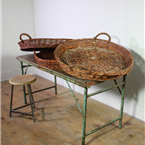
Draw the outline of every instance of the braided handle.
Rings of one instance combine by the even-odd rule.
[[[27,36],[28,37],[29,37],[30,42],[32,38],[26,33],[22,33],[20,36],[20,39],[23,43],[24,41],[22,38],[23,35]]]
[[[36,55],[37,57],[37,54],[35,50],[35,48],[33,51],[35,56]]]
[[[102,32],[104,33],[98,33],[100,34],[96,35],[97,36],[93,38],[98,39],[96,38],[100,35],[105,35],[109,37],[108,41],[110,42],[111,40],[111,38],[109,34]]]

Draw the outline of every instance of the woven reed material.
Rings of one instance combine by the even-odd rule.
[[[123,47],[112,42],[110,42],[111,38],[108,34],[104,33],[100,33],[93,39],[82,39],[72,40],[64,43],[60,45],[55,49],[54,54],[55,58],[59,63],[62,69],[68,73],[69,74],[77,77],[82,79],[86,79],[102,81],[110,80],[118,78],[128,73],[130,73],[132,68],[134,64],[134,60],[133,57],[130,52]],[[97,37],[102,34],[106,34],[109,38],[109,41],[105,40],[97,39]]]
[[[20,40],[22,41],[18,42],[18,43],[20,47],[20,50],[25,51],[41,50],[47,48],[55,48],[59,45],[69,40],[72,40],[70,39],[63,39],[65,38],[59,39],[43,38],[33,39],[26,33],[22,33],[20,36]],[[30,39],[26,39],[24,40],[23,41],[22,36],[26,36]]]
[[[63,62],[71,67],[78,68],[82,70],[86,70],[95,71],[99,74],[105,73],[103,74],[109,74],[113,72],[119,72],[124,69],[126,68],[126,63],[123,57],[117,53],[111,50],[106,49],[106,48],[92,47],[84,47],[86,48],[82,48],[70,49],[66,50],[61,56],[61,61],[63,61]]]
[[[54,56],[54,52],[55,48],[51,48],[48,50],[49,49],[43,50],[42,50],[38,53],[37,54],[34,50],[34,54],[37,64],[38,64],[44,67],[52,69],[61,69],[61,68],[58,62],[55,60]]]

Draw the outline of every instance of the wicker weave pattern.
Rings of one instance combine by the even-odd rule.
[[[102,81],[118,78],[130,72],[134,64],[134,60],[130,52],[123,47],[112,42],[110,42],[110,35],[109,37],[109,41],[93,38],[95,39],[82,39],[72,40],[64,43],[60,45],[56,48],[54,52],[55,58],[59,63],[63,70],[67,72],[69,74],[75,76],[79,78],[86,79]],[[98,37],[101,33],[97,35]],[[94,60],[92,59],[95,58]]]
[[[34,54],[37,64],[38,64],[44,67],[52,69],[61,69],[61,67],[60,67],[58,62],[54,59],[54,49],[50,49],[49,51],[41,51],[38,53],[37,54],[34,50]]]
[[[37,64],[38,64],[44,67],[52,69],[61,69],[61,68],[58,63],[54,58],[54,51],[57,46],[69,40],[72,40],[70,39],[52,39],[46,38],[32,39],[28,34],[24,33],[23,32],[20,36],[20,39],[21,41],[17,43],[20,45],[20,49],[24,51],[34,51],[34,54]],[[23,41],[22,36],[27,36],[29,39],[24,40]],[[37,53],[35,51],[40,51],[40,53],[35,54]]]
[[[69,49],[64,52],[61,56],[61,60],[66,64],[72,67],[78,68],[82,70],[86,70],[95,71],[100,74],[102,73],[109,74],[113,71],[114,72],[119,72],[124,69],[126,68],[126,63],[122,56],[115,52],[111,50],[108,50],[104,48],[94,47],[84,47],[86,48]]]
[[[69,40],[72,40],[70,39],[54,39],[46,38],[32,39],[28,34],[24,33],[23,32],[20,36],[20,39],[21,41],[17,43],[20,45],[20,49],[23,51],[29,51],[38,50],[42,50],[44,48],[56,48],[58,45],[63,43]],[[24,36],[24,35],[28,37],[30,38],[28,39],[24,40],[23,41],[22,36]]]

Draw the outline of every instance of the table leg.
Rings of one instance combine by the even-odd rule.
[[[56,76],[54,76],[55,84],[55,94],[57,94],[57,81]]]
[[[85,145],[86,129],[86,115],[87,111],[86,113],[87,109],[87,88],[84,88],[84,97],[83,110],[83,119],[82,132],[82,145]]]
[[[121,130],[122,126],[123,113],[124,101],[125,89],[126,75],[123,76],[123,81],[124,83],[122,87],[122,94],[121,103],[120,114],[119,127]]]
[[[26,93],[25,86],[23,86],[24,101],[26,105],[27,104]],[[21,63],[21,74],[24,75],[23,66],[23,62],[19,62]]]

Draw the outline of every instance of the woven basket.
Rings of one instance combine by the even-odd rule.
[[[58,39],[42,38],[32,39],[28,34],[24,33],[23,32],[20,36],[20,40],[22,41],[18,42],[19,45],[21,50],[23,51],[27,51],[40,50],[41,48],[41,51],[44,47],[45,49],[48,48],[55,48],[59,45],[69,40],[72,40],[70,39]],[[25,40],[24,39],[23,41],[22,36],[26,36],[30,38]]]
[[[72,40],[64,43],[60,45],[55,49],[54,54],[55,58],[60,65],[62,69],[68,73],[69,74],[77,77],[83,79],[85,79],[103,81],[109,80],[116,79],[128,73],[130,73],[132,68],[134,64],[134,60],[133,57],[130,52],[123,47],[112,42],[109,41],[111,41],[111,37],[106,33],[99,33],[97,36],[92,39],[82,39]],[[104,34],[108,36],[110,40],[106,41],[108,40],[97,39],[98,36]]]
[[[34,50],[34,54],[37,64],[38,64],[44,67],[51,69],[61,69],[61,67],[60,67],[58,62],[55,60],[54,56],[54,52],[55,48],[51,48],[48,50],[42,50],[38,53],[35,52],[35,50]]]

